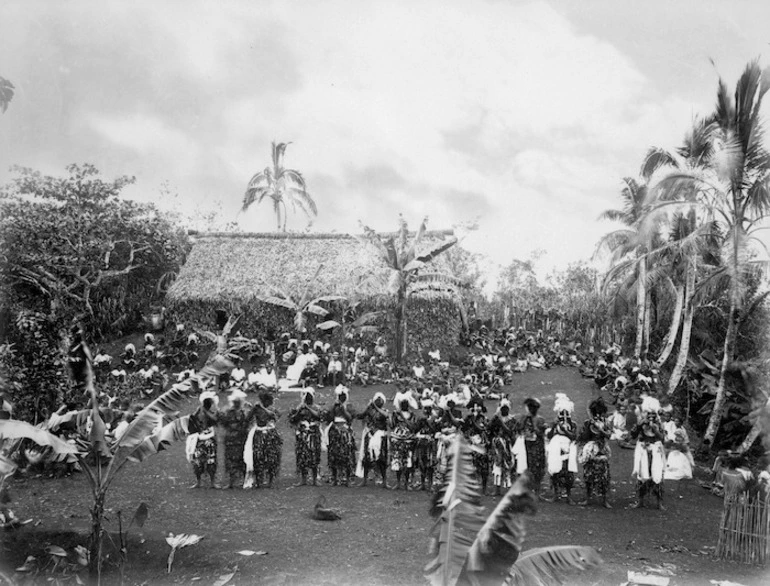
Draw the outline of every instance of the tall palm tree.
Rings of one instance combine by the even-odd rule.
[[[660,181],[657,187],[663,199],[656,207],[656,211],[663,211],[670,206],[695,208],[709,220],[717,223],[723,236],[722,247],[723,266],[716,270],[714,276],[729,277],[728,293],[729,309],[722,361],[714,406],[704,438],[705,443],[712,443],[719,428],[726,401],[726,376],[730,363],[735,359],[736,341],[746,290],[746,277],[750,272],[767,266],[768,260],[758,260],[754,255],[757,251],[767,253],[766,247],[757,236],[758,231],[767,227],[760,226],[770,212],[770,155],[764,145],[762,123],[760,113],[763,99],[770,86],[770,72],[761,70],[757,61],[752,61],[746,68],[738,81],[733,99],[721,77],[718,85],[716,109],[713,115],[712,151],[702,169],[672,173]],[[696,194],[695,202],[690,196]]]
[[[382,263],[391,271],[387,289],[395,296],[394,314],[396,326],[396,359],[400,362],[405,356],[407,345],[407,304],[409,295],[417,289],[439,284],[449,288],[459,285],[457,279],[448,275],[420,271],[438,256],[456,244],[459,240],[454,236],[436,245],[424,252],[417,252],[426,231],[427,216],[423,221],[413,239],[409,242],[408,226],[403,217],[399,216],[400,227],[398,233],[383,238],[368,226],[362,226],[364,235],[358,239],[363,243],[375,247],[379,253]]]
[[[622,209],[612,209],[604,211],[598,218],[621,222],[625,227],[607,234],[600,240],[598,249],[606,248],[610,251],[613,264],[617,265],[630,257],[634,261],[628,264],[635,270],[636,302],[636,337],[634,355],[641,356],[644,344],[645,332],[648,332],[649,308],[647,281],[648,264],[645,254],[650,248],[651,235],[641,233],[638,228],[644,214],[648,190],[647,185],[627,176],[624,180],[625,185],[621,191]]]
[[[286,148],[290,143],[278,143],[272,142],[272,167],[267,167],[262,171],[255,174],[249,181],[243,200],[242,211],[246,211],[255,201],[258,205],[266,198],[271,198],[276,219],[278,231],[286,232],[287,210],[287,201],[292,205],[293,209],[300,208],[311,221],[313,216],[317,216],[317,207],[315,201],[308,192],[305,180],[301,173],[294,169],[288,169],[283,166],[283,161]]]

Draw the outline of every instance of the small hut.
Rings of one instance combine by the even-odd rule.
[[[360,301],[364,308],[387,308],[392,301],[387,294],[388,268],[383,265],[375,249],[346,234],[238,233],[192,233],[193,247],[176,280],[167,293],[166,304],[173,319],[197,328],[216,329],[218,320],[227,315],[241,315],[240,329],[247,337],[293,330],[291,310],[264,303],[260,299],[280,291],[297,300],[307,288],[310,296],[341,295],[352,301]],[[462,327],[458,296],[447,290],[415,292],[410,298],[407,315],[410,353],[449,348],[457,345]],[[430,231],[424,235],[422,244],[427,248],[451,236],[453,231]],[[387,318],[380,325],[382,334],[393,349],[393,322]],[[440,255],[430,266],[430,272],[452,274]],[[314,328],[317,322],[310,321],[309,329]]]

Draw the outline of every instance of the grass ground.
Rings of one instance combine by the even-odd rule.
[[[425,583],[422,572],[427,556],[428,533],[432,523],[428,515],[428,494],[420,492],[387,491],[375,486],[365,488],[320,486],[295,488],[293,435],[284,417],[278,425],[284,439],[283,473],[275,488],[255,490],[189,490],[193,476],[184,458],[184,446],[179,444],[140,465],[130,465],[112,488],[107,504],[113,520],[118,509],[130,516],[141,501],[150,507],[149,519],[141,530],[131,529],[125,584],[211,584],[221,575],[237,571],[230,584],[301,585],[408,585]],[[528,520],[525,548],[562,544],[592,545],[598,549],[606,562],[600,569],[570,578],[569,584],[622,584],[628,570],[642,571],[649,566],[664,567],[673,573],[672,584],[709,584],[709,580],[729,580],[748,585],[769,584],[766,569],[712,560],[711,553],[716,543],[722,501],[692,481],[666,483],[666,511],[628,509],[633,500],[632,451],[615,448],[612,457],[613,509],[571,507],[564,503],[542,503],[536,516]],[[85,543],[89,520],[88,486],[81,474],[62,479],[31,477],[12,480],[13,509],[20,518],[41,521],[3,535],[3,567],[8,571],[22,564],[28,554],[44,559],[43,549],[51,543],[71,550],[76,543]],[[576,420],[582,421],[588,403],[596,392],[592,382],[581,378],[575,369],[559,368],[520,374],[509,389],[516,411],[528,395],[543,400],[542,414],[550,419],[554,392],[565,391],[576,403]],[[173,574],[166,574],[166,560],[169,550],[164,537],[170,532],[204,534],[203,542],[176,553]],[[321,494],[344,516],[340,522],[318,522],[309,518],[314,505]],[[352,404],[361,409],[380,386],[352,389]],[[284,414],[299,400],[298,393],[284,393],[276,402]],[[318,401],[332,403],[333,390],[319,390]],[[120,583],[120,575],[112,569],[104,583]],[[267,555],[239,556],[241,550],[266,551]],[[483,500],[489,509],[498,501],[491,496]],[[579,499],[584,492],[580,484],[576,490]]]

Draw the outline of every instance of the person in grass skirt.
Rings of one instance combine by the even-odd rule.
[[[369,473],[374,467],[380,475],[383,488],[387,488],[388,438],[389,411],[385,407],[386,399],[384,393],[378,392],[374,396],[364,411],[357,417],[364,420],[365,427],[362,436],[356,470],[356,475],[362,479],[361,486],[366,486]]]
[[[211,391],[205,391],[199,397],[200,405],[190,417],[188,427],[189,433],[186,445],[186,455],[188,460],[192,465],[196,480],[195,484],[190,488],[200,488],[203,474],[208,474],[212,488],[218,488],[215,481],[217,466],[217,452],[216,429],[218,417],[217,409],[219,400],[217,394]]]
[[[466,406],[471,411],[466,417],[463,423],[462,431],[467,440],[480,451],[473,450],[472,454],[472,458],[475,474],[482,487],[482,494],[486,495],[490,465],[490,460],[488,450],[489,437],[488,426],[488,421],[485,414],[486,410],[482,399],[474,397]]]
[[[245,444],[243,457],[246,464],[246,479],[244,483],[244,488],[260,488],[265,479],[269,488],[272,488],[274,481],[279,474],[281,461],[283,441],[276,428],[276,422],[279,417],[278,412],[272,408],[273,396],[269,393],[264,391],[259,394],[259,401],[251,410],[247,419],[251,427]]]
[[[657,508],[663,509],[663,479],[665,468],[665,456],[663,445],[665,435],[659,415],[660,407],[659,401],[653,397],[645,396],[642,401],[641,407],[642,417],[637,425],[630,431],[630,436],[637,440],[634,455],[634,464],[633,475],[637,480],[637,489],[638,499],[631,508],[640,508],[646,506],[646,496],[651,495],[657,499]]]
[[[612,432],[612,428],[607,418],[607,407],[603,399],[599,397],[591,402],[588,407],[590,418],[584,422],[583,427],[579,435],[579,443],[583,445],[580,454],[580,460],[583,465],[583,471],[586,490],[586,498],[578,504],[586,506],[594,493],[601,498],[602,505],[606,508],[611,508],[608,499],[610,487],[610,463],[611,449],[609,443]]]
[[[234,387],[228,397],[229,407],[220,418],[220,422],[224,430],[225,454],[225,469],[229,480],[227,488],[232,489],[236,481],[245,476],[245,463],[243,457],[244,447],[248,430],[247,423],[247,415],[243,408],[246,397],[246,393]]]
[[[515,424],[515,418],[510,411],[510,401],[504,397],[500,401],[497,411],[491,420],[489,428],[490,442],[490,460],[492,464],[492,477],[496,496],[501,496],[501,489],[507,489],[511,487],[514,471],[514,462],[512,450],[516,437]]]
[[[405,491],[409,489],[409,483],[413,472],[414,460],[415,433],[417,420],[417,416],[414,412],[418,406],[414,397],[408,392],[397,392],[393,400],[396,410],[392,413],[390,422],[391,430],[391,469],[396,472],[396,484],[393,488],[399,491],[403,478]]]
[[[421,400],[424,416],[418,420],[414,453],[415,467],[420,473],[420,481],[419,490],[425,490],[427,485],[428,490],[432,489],[435,470],[438,463],[438,452],[437,437],[441,431],[441,410],[435,403],[434,398],[425,395]]]
[[[328,451],[328,466],[331,473],[331,481],[334,486],[338,485],[349,486],[351,474],[355,465],[356,457],[356,447],[355,440],[351,425],[355,415],[349,404],[349,388],[339,384],[335,389],[336,400],[328,416],[331,421],[326,430]]]
[[[577,426],[572,419],[574,404],[564,393],[557,393],[553,410],[557,413],[557,419],[547,432],[548,443],[547,450],[547,462],[554,495],[554,500],[558,501],[564,492],[567,503],[571,505],[576,504],[571,497],[575,476],[578,470],[577,461]]]
[[[321,431],[320,427],[324,412],[314,404],[315,398],[315,388],[307,387],[302,390],[300,404],[289,412],[289,422],[295,429],[295,444],[296,470],[301,479],[299,485],[302,486],[307,484],[308,474],[310,474],[312,486],[316,486],[321,457]]]
[[[546,464],[545,443],[545,436],[546,426],[544,418],[538,414],[541,404],[538,399],[529,397],[524,401],[526,412],[518,418],[516,429],[524,444],[526,459],[526,468],[529,472],[533,492],[540,498],[541,483],[544,476]]]

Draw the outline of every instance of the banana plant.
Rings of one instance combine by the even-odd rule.
[[[526,472],[520,476],[491,513],[485,519],[480,488],[473,475],[472,451],[477,450],[458,435],[450,446],[448,471],[441,487],[433,496],[431,514],[437,520],[431,532],[430,551],[435,556],[425,569],[425,575],[433,586],[497,586],[503,584],[535,586],[557,585],[568,572],[582,570],[599,565],[602,561],[594,548],[583,546],[554,546],[534,549],[521,553],[526,533],[523,515],[533,515],[536,511],[536,497],[528,488],[529,477]]]
[[[140,462],[164,449],[169,443],[185,439],[188,434],[189,416],[180,416],[179,409],[188,398],[192,387],[188,385],[176,385],[159,396],[138,413],[119,440],[111,440],[106,433],[106,427],[100,415],[97,393],[95,388],[91,355],[84,339],[82,329],[78,328],[73,331],[69,359],[75,381],[83,386],[91,398],[90,411],[90,431],[85,450],[75,454],[88,480],[92,498],[91,515],[91,532],[89,544],[89,570],[92,580],[100,585],[105,501],[111,484],[129,462]]]

